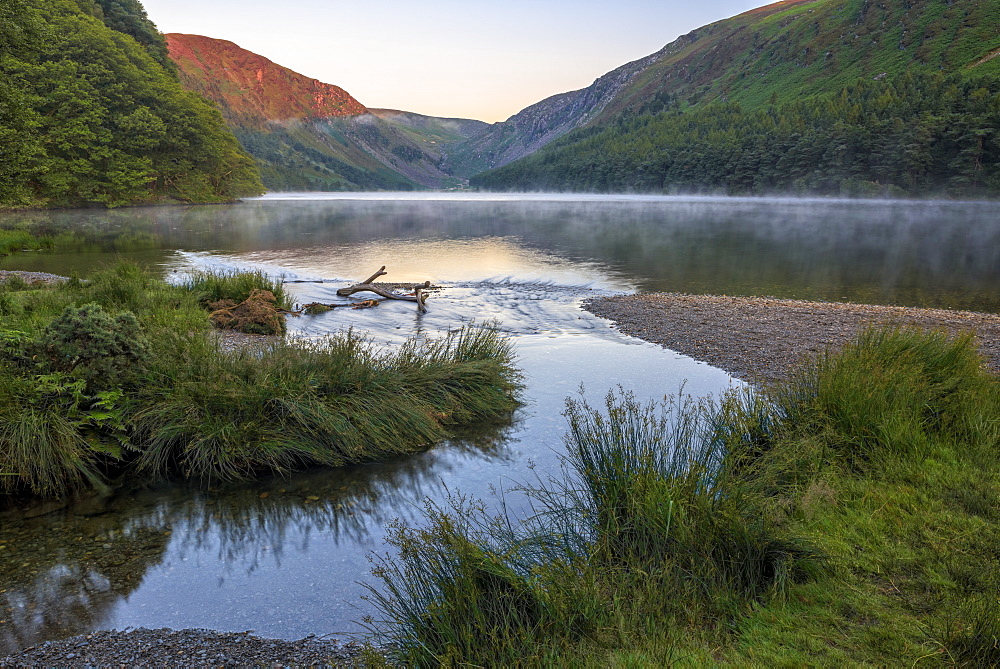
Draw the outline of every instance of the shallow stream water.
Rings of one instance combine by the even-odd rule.
[[[424,453],[385,463],[328,470],[205,490],[177,485],[121,489],[115,496],[45,513],[46,508],[0,516],[0,654],[42,641],[100,628],[201,627],[288,638],[355,633],[366,606],[360,581],[368,581],[370,551],[384,551],[385,525],[394,519],[418,523],[423,502],[457,491],[483,497],[558,466],[565,426],[561,413],[566,398],[582,391],[592,403],[618,385],[647,401],[680,391],[696,396],[719,393],[737,383],[721,371],[674,352],[627,337],[579,307],[588,295],[640,290],[743,294],[1000,311],[1000,222],[996,205],[987,203],[910,203],[702,198],[416,194],[275,195],[235,206],[40,213],[0,217],[0,224],[28,225],[57,237],[56,251],[0,257],[0,268],[85,274],[120,255],[155,267],[169,277],[204,268],[260,268],[291,281],[323,281],[288,284],[299,302],[337,302],[336,288],[361,280],[386,264],[386,280],[440,284],[421,316],[410,303],[387,302],[367,310],[338,309],[322,315],[289,320],[291,333],[314,338],[348,327],[366,331],[379,345],[393,345],[416,334],[433,336],[471,321],[499,320],[513,339],[525,380],[525,404],[506,425],[483,426]]]

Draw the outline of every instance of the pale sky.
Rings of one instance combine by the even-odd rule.
[[[366,2],[337,0],[142,0],[149,16],[161,31],[198,34],[230,41],[304,75],[344,88],[365,106],[400,109],[435,116],[473,118],[491,122],[503,120],[527,106],[554,94],[586,87],[605,72],[656,51],[680,35],[702,26],[769,3],[765,0],[534,0],[479,1],[439,0],[379,0]]]

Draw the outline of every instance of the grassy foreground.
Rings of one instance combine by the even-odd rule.
[[[673,398],[660,406],[640,406],[628,394],[610,393],[602,410],[572,399],[568,404],[569,429],[563,474],[520,488],[534,510],[521,523],[457,494],[448,505],[428,507],[422,527],[396,526],[390,539],[399,554],[376,559],[374,572],[383,582],[370,596],[378,611],[366,623],[405,666],[826,666],[998,666],[1000,653],[1000,379],[985,372],[971,338],[887,327],[869,330],[848,347],[810,361],[792,381],[758,395],[733,394],[716,403]]]
[[[437,340],[408,343],[391,352],[378,350],[350,331],[313,344],[277,340],[249,350],[225,351],[209,332],[208,307],[221,301],[241,302],[263,290],[280,306],[288,301],[279,284],[260,274],[201,275],[182,286],[169,285],[134,265],[122,263],[83,281],[75,280],[51,287],[30,287],[14,280],[0,287],[0,505],[18,496],[60,497],[82,489],[101,489],[120,474],[154,477],[170,475],[208,480],[249,477],[258,472],[370,461],[424,448],[447,435],[449,426],[504,417],[516,406],[517,376],[509,343],[494,327],[472,327]]]

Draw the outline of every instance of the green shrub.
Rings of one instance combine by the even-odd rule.
[[[39,347],[46,357],[46,365],[50,370],[71,375],[86,381],[89,387],[109,388],[121,384],[125,375],[134,378],[148,361],[150,353],[145,335],[134,314],[126,311],[112,317],[97,304],[90,303],[78,308],[70,306],[46,327],[39,340]]]

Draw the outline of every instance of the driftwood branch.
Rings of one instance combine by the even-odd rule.
[[[377,278],[386,274],[384,265],[374,274],[363,282],[349,287],[342,288],[337,290],[337,296],[346,297],[358,292],[372,292],[386,299],[409,301],[417,303],[418,309],[422,314],[427,311],[425,303],[426,297],[422,291],[429,289],[431,285],[430,281],[412,285],[413,295],[404,295],[371,283]]]
[[[383,266],[372,275],[364,281],[363,280],[362,285],[366,284],[370,284],[379,277],[387,274],[386,267],[387,266]]]

